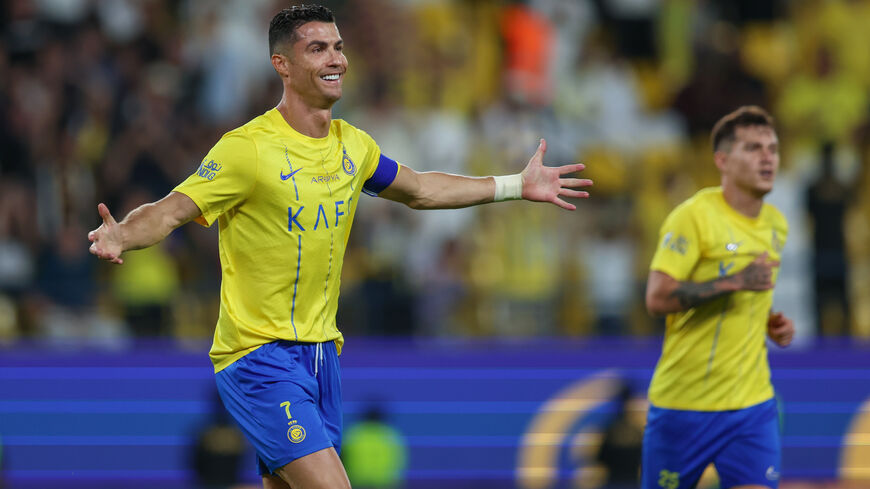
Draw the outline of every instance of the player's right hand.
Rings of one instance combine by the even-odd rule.
[[[739,290],[745,290],[762,291],[771,289],[775,286],[772,279],[773,275],[773,268],[779,266],[780,262],[769,258],[767,251],[758,256],[746,267],[735,275],[735,277],[740,285]]]
[[[90,253],[95,255],[101,259],[109,261],[116,264],[123,264],[123,260],[120,256],[123,250],[122,243],[122,239],[120,227],[109,211],[105,204],[101,203],[98,206],[98,210],[103,222],[98,228],[88,233],[88,239],[92,243],[89,248]]]

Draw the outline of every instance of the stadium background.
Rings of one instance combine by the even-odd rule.
[[[777,118],[782,146],[782,170],[771,198],[792,225],[774,304],[795,319],[799,337],[791,349],[770,354],[783,411],[785,487],[870,487],[870,199],[868,91],[870,87],[870,1],[860,0],[529,0],[344,0],[323,2],[336,12],[350,64],[344,96],[333,112],[369,132],[388,155],[417,169],[483,175],[519,172],[541,136],[549,139],[548,163],[584,162],[597,185],[576,213],[515,202],[458,211],[416,212],[372,198],[361,202],[344,267],[339,323],[348,338],[344,366],[348,425],[353,425],[374,402],[402,435],[408,456],[404,487],[596,487],[599,472],[593,465],[603,429],[613,418],[619,384],[635,393],[628,410],[642,418],[643,394],[658,354],[662,327],[643,312],[643,288],[659,225],[671,208],[700,187],[718,183],[707,138],[713,121],[739,105],[753,103],[769,108]],[[139,204],[161,197],[191,172],[222,133],[275,105],[281,90],[267,58],[267,21],[286,1],[9,0],[0,9],[0,485],[4,487],[197,487],[192,454],[199,433],[216,418],[207,348],[217,311],[219,272],[216,230],[186,225],[159,246],[128,254],[124,267],[111,267],[88,256],[85,233],[98,225],[96,202],[106,202],[118,218]],[[242,477],[251,481],[250,454],[243,455]]]

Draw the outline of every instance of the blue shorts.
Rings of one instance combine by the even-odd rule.
[[[741,410],[708,412],[666,409],[650,406],[643,442],[642,469],[642,489],[687,489],[695,487],[705,468],[711,463],[715,465],[722,488],[753,484],[778,488],[781,452],[776,401],[773,399]]]
[[[326,448],[333,447],[340,452],[342,424],[340,370],[337,352],[334,342],[318,343],[301,343],[286,341],[276,341],[262,346],[239,359],[216,374],[217,388],[224,405],[250,441],[257,453],[259,474],[269,474],[296,459]]]

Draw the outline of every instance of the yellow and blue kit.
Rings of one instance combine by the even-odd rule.
[[[668,315],[662,354],[654,373],[649,392],[650,403],[663,408],[705,411],[719,411],[745,408],[773,398],[765,338],[767,321],[773,299],[773,290],[762,291],[740,291],[728,294],[688,310]],[[772,260],[779,260],[788,232],[787,221],[775,207],[765,203],[758,218],[751,218],[739,213],[726,203],[721,188],[708,188],[700,191],[673,211],[665,221],[661,229],[658,247],[649,269],[662,272],[676,280],[700,283],[737,273],[765,251]],[[774,282],[778,272],[774,269]]]
[[[260,474],[267,474],[297,458],[331,446],[340,451],[342,422],[340,373],[338,359],[344,339],[335,322],[344,254],[361,191],[375,195],[394,182],[400,165],[382,154],[371,136],[341,120],[332,120],[327,137],[313,138],[300,134],[289,125],[277,109],[273,109],[223,136],[204,158],[197,171],[173,190],[191,197],[201,211],[198,223],[207,226],[219,222],[219,249],[222,272],[220,310],[210,355],[215,368],[218,390],[225,405],[256,450]]]
[[[780,448],[776,409],[766,346],[767,323],[773,300],[773,290],[732,292],[687,310],[667,315],[663,349],[649,388],[650,410],[644,439],[642,485],[644,489],[663,488],[673,489],[693,487],[708,464],[715,463],[723,485],[758,484],[776,488],[779,480]],[[659,243],[649,269],[665,273],[677,281],[700,283],[735,274],[765,252],[771,260],[779,260],[788,234],[788,225],[783,215],[773,206],[764,204],[759,215],[753,218],[739,213],[726,202],[721,187],[703,189],[672,211],[661,227]]]
[[[277,340],[304,342],[336,341],[340,354],[343,338],[335,323],[343,258],[360,193],[365,188],[376,194],[393,181],[399,169],[397,163],[381,155],[379,148],[369,135],[341,120],[333,120],[327,138],[313,138],[300,134],[289,126],[277,109],[273,109],[238,128],[225,134],[206,156],[197,171],[173,190],[190,197],[202,211],[198,223],[209,226],[216,220],[219,226],[219,248],[222,271],[220,311],[210,356],[217,372],[262,344]]]

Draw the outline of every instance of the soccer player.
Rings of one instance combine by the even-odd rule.
[[[771,309],[779,259],[789,230],[783,214],[762,199],[772,190],[779,163],[779,148],[773,120],[762,108],[746,105],[720,119],[712,130],[714,161],[721,175],[721,187],[703,189],[672,211],[661,227],[659,244],[651,264],[646,293],[647,310],[654,315],[667,315],[664,345],[649,388],[650,408],[643,442],[642,489],[675,489],[694,488],[707,464],[714,463],[723,488],[777,488],[780,474],[780,447],[777,412],[767,356],[765,333],[781,348],[790,344],[794,333],[793,321]]]
[[[361,191],[421,209],[457,208],[511,199],[548,202],[573,211],[576,207],[562,197],[585,198],[590,180],[566,176],[583,169],[583,164],[543,167],[544,139],[520,175],[475,178],[435,172],[419,173],[386,157],[369,135],[342,120],[332,120],[331,107],[340,98],[347,67],[343,44],[331,12],[322,6],[299,6],[280,11],[271,21],[269,33],[271,63],[283,82],[283,96],[278,106],[223,136],[205,157],[196,172],[161,200],[136,208],[119,224],[104,204],[97,205],[103,224],[89,234],[91,254],[120,265],[123,251],[148,247],[165,238],[172,230],[192,220],[206,226],[218,221],[222,274],[220,311],[210,355],[222,401],[255,448],[265,489],[349,488],[350,484],[339,458],[342,424],[339,355],[344,341],[335,320],[344,252]]]

